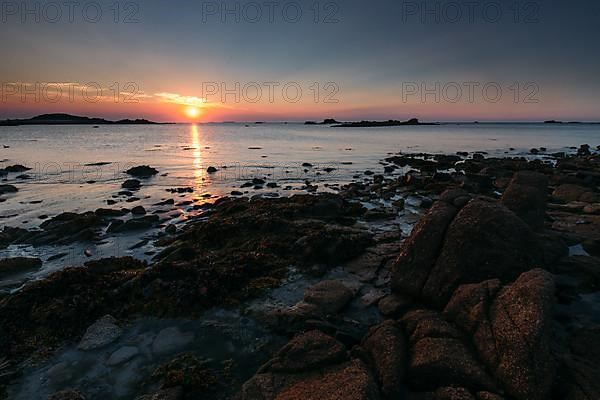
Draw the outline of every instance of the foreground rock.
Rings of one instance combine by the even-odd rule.
[[[191,316],[214,305],[233,305],[262,293],[264,289],[277,286],[288,275],[289,267],[294,265],[301,271],[317,274],[357,256],[372,243],[370,233],[349,227],[364,210],[358,205],[350,204],[334,194],[250,201],[246,199],[224,200],[218,202],[207,221],[190,227],[177,236],[168,236],[160,243],[166,247],[150,270],[145,263],[129,258],[111,259],[89,262],[82,268],[70,268],[54,273],[44,280],[30,283],[18,292],[0,300],[0,342],[7,344],[0,349],[0,355],[20,356],[35,351],[44,351],[44,346],[56,345],[66,338],[78,337],[96,320],[109,313],[119,319],[135,315],[176,316]],[[60,220],[51,223],[61,226]],[[89,218],[100,218],[92,213]]]
[[[555,367],[553,358],[550,351],[550,336],[554,295],[554,285],[551,273],[537,269],[523,274],[512,284],[502,287],[499,280],[488,281],[477,284],[460,286],[446,307],[445,314],[473,338],[473,342],[481,358],[510,395],[518,399],[543,399],[547,397],[554,379]]]
[[[334,400],[338,399],[361,400],[375,400],[380,399],[378,388],[371,374],[362,361],[355,359],[351,359],[345,347],[334,339],[318,331],[312,331],[296,337],[276,354],[274,358],[261,368],[257,374],[243,385],[242,389],[236,398],[240,400],[279,400],[314,399]]]
[[[304,295],[304,301],[309,304],[313,305],[318,308],[321,313],[328,314],[335,313],[339,311],[353,298],[353,292],[341,283],[336,281],[323,281],[307,289]]]
[[[482,200],[474,200],[460,209],[442,198],[415,227],[410,238],[405,242],[395,265],[392,283],[394,290],[401,294],[405,293],[418,297],[439,307],[443,307],[459,284],[480,282],[494,277],[506,282],[537,265],[543,265],[544,259],[543,249],[536,235],[519,217],[502,205]]]
[[[403,388],[404,376],[408,359],[406,339],[401,327],[393,321],[389,320],[378,326],[374,327],[363,341],[362,346],[368,354],[380,386],[382,394],[388,398],[394,398],[401,395]]]

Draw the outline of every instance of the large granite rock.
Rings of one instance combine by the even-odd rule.
[[[522,171],[515,173],[510,184],[502,196],[501,202],[518,216],[534,230],[538,231],[542,229],[544,225],[546,206],[546,193],[548,184],[548,180],[546,176],[540,173],[531,171]]]
[[[493,278],[498,278],[505,283],[515,279],[519,274],[543,263],[544,259],[543,249],[533,231],[520,218],[507,208],[499,204],[482,200],[472,200],[457,213],[456,208],[443,201],[438,202],[416,227],[411,236],[405,243],[394,267],[392,281],[393,289],[399,293],[408,293],[438,307],[443,307],[459,284],[474,283]]]
[[[382,394],[389,398],[393,398],[401,394],[403,378],[406,370],[407,358],[407,346],[406,339],[401,327],[395,321],[389,320],[371,329],[368,335],[363,341],[362,346],[368,354],[373,366],[380,385]]]
[[[350,359],[345,347],[333,338],[318,331],[311,331],[296,337],[280,350],[273,359],[268,362],[249,380],[244,384],[240,392],[235,398],[241,400],[336,400],[341,399],[348,400],[376,400],[380,399],[378,387],[372,375],[363,362],[358,359]]]
[[[409,312],[402,319],[402,323],[409,337],[410,346],[407,382],[411,389],[424,391],[433,390],[446,386],[457,386],[464,387],[474,390],[485,390],[496,391],[496,386],[468,344],[468,340],[452,323],[447,321],[437,311],[421,309]]]
[[[479,356],[502,385],[508,394],[518,399],[546,399],[553,381],[555,369],[553,357],[550,352],[550,329],[554,300],[554,282],[551,274],[541,269],[537,269],[522,274],[514,283],[502,287],[498,279],[470,285],[464,285],[457,289],[443,313],[472,337]]]

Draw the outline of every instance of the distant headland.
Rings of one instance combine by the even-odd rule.
[[[417,118],[413,118],[407,121],[392,120],[384,121],[368,121],[352,122],[342,123],[338,125],[334,125],[333,127],[351,128],[356,127],[362,128],[367,127],[383,127],[402,126],[411,125],[409,126],[422,125],[439,125],[439,123],[421,123]]]
[[[53,114],[47,114],[39,115],[29,119],[8,119],[0,122],[0,126],[40,125],[145,125],[164,124],[142,119],[125,119],[114,121],[107,120],[102,118],[93,118],[60,113],[55,113]]]

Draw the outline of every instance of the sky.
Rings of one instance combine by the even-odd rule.
[[[283,1],[245,1],[158,0],[28,1],[1,2],[0,7],[0,118],[21,118],[54,111],[108,118],[146,118],[157,121],[299,121],[332,118],[344,120],[419,118],[424,121],[522,121],[558,120],[600,121],[600,3],[596,0],[493,1],[309,0]]]

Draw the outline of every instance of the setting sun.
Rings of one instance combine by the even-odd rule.
[[[199,108],[195,107],[188,107],[185,109],[185,113],[187,117],[191,119],[195,119],[198,118],[201,113]]]

